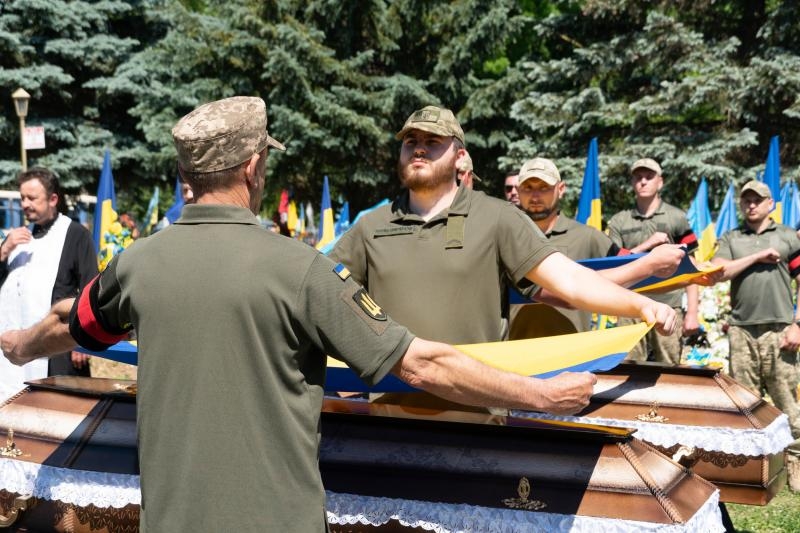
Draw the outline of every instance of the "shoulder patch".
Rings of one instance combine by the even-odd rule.
[[[351,275],[350,271],[342,264],[338,263],[333,269],[334,273],[336,273],[343,281],[348,279]]]
[[[388,318],[386,313],[382,309],[371,297],[363,287],[353,294],[353,299],[356,303],[367,315],[376,320],[381,321],[386,321]]]

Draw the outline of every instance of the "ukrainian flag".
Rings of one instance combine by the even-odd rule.
[[[597,138],[594,138],[590,141],[588,154],[578,206],[576,220],[594,228],[601,231],[602,229],[599,168]]]
[[[159,220],[159,208],[158,210],[159,196],[160,192],[158,187],[156,186],[148,206],[146,214],[144,219],[145,225],[143,232],[144,235],[149,235]]]
[[[687,213],[687,217],[694,233],[698,238],[698,247],[695,253],[695,257],[698,261],[703,262],[710,260],[713,256],[716,246],[716,235],[708,203],[708,186],[705,178],[702,179],[695,197]]]
[[[779,148],[779,137],[774,135],[771,139],[764,173],[761,180],[769,186],[774,202],[774,209],[769,216],[777,223],[782,223],[783,216],[782,213],[783,206],[781,200],[780,173]]]
[[[335,237],[334,220],[334,216],[330,198],[328,177],[324,176],[321,211],[320,214],[320,224],[318,230],[318,237],[316,247],[318,250],[322,248],[327,244],[333,241]]]
[[[720,209],[715,227],[715,235],[718,238],[725,233],[738,227],[738,220],[736,202],[736,194],[734,184],[731,182]]]
[[[111,232],[111,227],[117,220],[118,216],[116,210],[116,198],[111,167],[110,156],[109,150],[105,150],[104,159],[98,186],[97,199],[94,216],[93,229],[93,238],[98,256],[98,263],[103,265],[103,256],[107,244],[105,236]]]
[[[287,210],[287,226],[289,230],[292,237],[298,237],[300,232],[298,230],[298,215],[297,206],[293,198],[289,202]]]

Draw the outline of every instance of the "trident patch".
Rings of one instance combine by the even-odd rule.
[[[364,312],[375,320],[386,321],[388,317],[382,309],[363,288],[362,288],[353,295],[353,299],[356,303]]]

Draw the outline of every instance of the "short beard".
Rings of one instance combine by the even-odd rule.
[[[397,170],[402,186],[412,191],[419,192],[438,189],[442,185],[455,180],[455,168],[436,168],[430,178],[424,178],[420,176],[418,171],[413,169],[409,166],[403,166],[398,161]]]
[[[534,212],[526,210],[526,212],[531,219],[535,221],[538,220],[543,220],[549,217],[555,210],[555,208],[551,209],[546,209],[548,210]]]

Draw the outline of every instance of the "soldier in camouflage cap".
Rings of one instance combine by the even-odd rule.
[[[451,110],[430,105],[416,111],[407,119],[403,127],[396,135],[396,139],[401,140],[410,131],[414,129],[431,133],[445,137],[454,137],[460,141],[462,145],[466,144],[463,131],[457,119]]]
[[[182,118],[172,129],[173,138],[177,153],[179,168],[183,171],[194,173],[209,173],[234,167],[250,159],[253,154],[260,153],[268,146],[284,151],[284,145],[270,136],[267,131],[267,121],[266,106],[262,98],[237,96],[208,103],[197,108]]]

